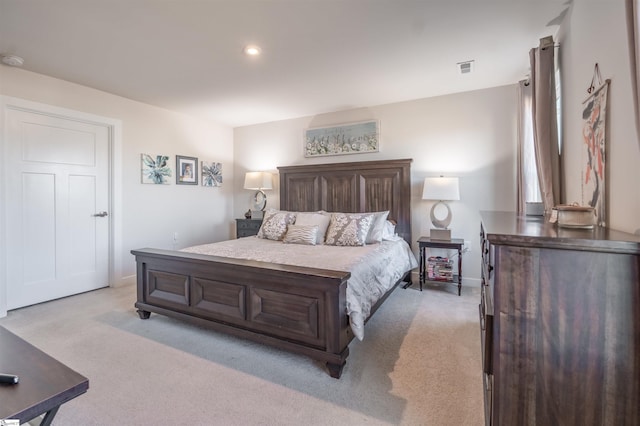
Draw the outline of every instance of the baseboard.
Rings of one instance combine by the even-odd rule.
[[[463,277],[462,282],[462,286],[465,287],[471,287],[480,288],[481,284],[481,279],[477,278],[473,278]],[[414,285],[419,285],[419,273],[418,269],[414,269],[411,273],[411,278]]]
[[[463,287],[473,287],[480,288],[481,284],[481,279],[477,278],[467,278],[463,277],[462,282]]]
[[[129,276],[123,277],[119,280],[114,281],[111,286],[111,287],[116,288],[118,288],[131,285],[135,285],[137,281],[137,277],[135,274]]]

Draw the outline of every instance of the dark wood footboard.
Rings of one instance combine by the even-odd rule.
[[[345,272],[308,268],[155,249],[132,250],[137,262],[137,301],[135,305],[141,318],[148,318],[150,311],[187,321],[240,337],[268,344],[325,362],[332,377],[339,378],[349,353],[348,346],[353,337],[346,312],[346,285],[351,273]]]

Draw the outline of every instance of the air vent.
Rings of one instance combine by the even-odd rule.
[[[469,61],[461,62],[457,63],[458,70],[460,74],[468,74],[472,72],[473,70],[474,61],[472,60],[473,61]]]

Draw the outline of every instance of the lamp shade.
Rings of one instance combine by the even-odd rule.
[[[272,174],[268,172],[248,172],[245,174],[244,189],[259,190],[270,190],[273,188],[272,183]]]
[[[456,177],[427,177],[424,181],[422,199],[427,200],[436,200],[440,201],[455,200],[460,200],[459,189],[459,179]]]

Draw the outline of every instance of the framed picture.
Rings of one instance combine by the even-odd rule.
[[[198,183],[198,159],[194,157],[189,157],[176,155],[176,184],[197,185]]]
[[[379,122],[376,120],[351,123],[329,127],[312,128],[304,130],[304,152],[306,157],[366,153],[375,152],[379,152]]]
[[[591,94],[585,102],[585,106],[582,113],[583,123],[582,135],[584,144],[582,150],[582,205],[587,205],[595,208],[598,226],[606,226],[607,174],[607,142],[606,138],[607,132],[607,102],[609,79],[605,84]]]
[[[214,162],[208,162],[202,161],[202,185],[209,187],[218,187],[222,186],[223,179],[222,172],[222,164]]]
[[[163,155],[152,155],[143,153],[141,156],[141,182],[144,184],[169,184],[168,178],[171,177],[171,170],[168,164],[169,156]]]

